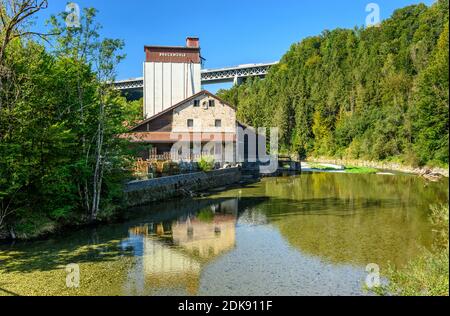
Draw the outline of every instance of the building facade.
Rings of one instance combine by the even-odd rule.
[[[145,160],[195,161],[206,155],[213,157],[216,162],[233,163],[244,161],[257,156],[248,148],[256,148],[257,144],[265,144],[265,139],[258,140],[255,132],[237,121],[236,116],[236,108],[206,90],[201,90],[201,74],[202,58],[200,54],[199,38],[187,37],[185,46],[145,46],[144,81],[144,120],[130,130],[126,137],[135,143],[150,145],[150,149],[143,152],[140,156]],[[246,129],[244,133],[239,131]]]
[[[236,108],[206,90],[200,92],[150,117],[131,129],[127,137],[133,142],[152,145],[150,149],[142,154],[142,159],[194,160],[206,155],[214,157],[216,161],[229,162],[235,162],[236,136],[238,124],[236,117]]]
[[[146,58],[143,69],[144,77],[144,117],[149,118],[161,112],[201,91],[201,62],[199,38],[189,37],[186,40],[186,46],[144,46]]]

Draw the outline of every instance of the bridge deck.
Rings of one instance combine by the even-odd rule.
[[[216,69],[203,69],[201,72],[201,81],[202,85],[227,82],[232,82],[237,79],[255,76],[264,77],[267,73],[270,67],[278,63],[277,61],[272,63],[252,64],[242,65],[231,67]],[[115,88],[119,90],[126,90],[143,89],[143,77],[138,78],[134,78],[123,80],[116,81],[114,84]]]

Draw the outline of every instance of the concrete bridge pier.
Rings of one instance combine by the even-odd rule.
[[[244,78],[242,77],[240,77],[236,75],[234,78],[233,82],[235,86],[239,86],[239,85],[243,84],[244,80]]]

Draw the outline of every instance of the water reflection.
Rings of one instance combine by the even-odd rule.
[[[130,210],[124,222],[76,231],[47,241],[21,243],[0,247],[0,295],[18,294],[23,295],[294,295],[327,294],[331,295],[364,294],[361,290],[366,273],[364,269],[368,263],[378,263],[383,269],[389,262],[400,266],[417,255],[421,247],[431,247],[432,235],[428,221],[429,205],[448,202],[448,180],[438,183],[428,183],[417,177],[329,174],[306,174],[296,177],[265,179],[259,183],[200,199],[168,201]],[[81,274],[81,287],[76,289],[65,288],[65,264],[79,263]]]
[[[195,215],[189,214],[172,222],[153,223],[129,228],[129,237],[122,242],[122,248],[132,248],[136,256],[140,257],[129,277],[125,288],[128,295],[142,294],[142,292],[149,292],[155,294],[169,293],[175,291],[182,295],[186,294],[193,295],[197,294],[202,267],[221,255],[231,250],[235,247],[236,224],[238,205],[237,199],[232,199],[216,204],[212,204],[201,210]]]
[[[244,190],[235,190],[222,193],[220,197],[236,196],[241,199],[263,197],[271,197],[266,202],[258,204],[255,208],[240,209],[239,213],[244,214],[245,218],[259,218],[276,228],[290,245],[303,253],[310,254],[328,262],[343,264],[353,264],[363,267],[369,263],[375,262],[384,268],[389,264],[403,265],[420,251],[422,247],[431,248],[432,234],[428,220],[429,206],[436,203],[446,203],[448,199],[447,179],[440,183],[429,183],[418,177],[401,175],[394,177],[389,177],[374,175],[358,175],[317,173],[293,177],[264,179],[261,183]]]

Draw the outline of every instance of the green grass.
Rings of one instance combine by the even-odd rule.
[[[384,295],[387,293],[404,296],[449,296],[449,254],[448,249],[444,251],[435,253],[428,252],[416,259],[408,263],[408,265],[400,270],[396,270],[395,268],[391,268],[388,273],[390,284],[387,289],[378,294]]]
[[[424,250],[422,255],[408,263],[405,267],[398,269],[391,267],[386,274],[389,280],[389,285],[375,289],[374,292],[380,295],[424,296],[449,296],[449,245],[448,241],[449,209],[448,205],[434,206],[431,208],[432,212],[430,219],[433,226],[435,248],[432,251]]]
[[[378,172],[378,170],[374,168],[366,167],[359,167],[351,166],[347,166],[345,167],[345,171],[346,173],[361,174],[373,174]]]
[[[346,166],[345,167],[345,171],[346,173],[359,174],[371,174],[376,173],[379,171],[377,169],[368,167],[367,167]],[[339,169],[327,166],[324,166],[319,163],[308,163],[310,167],[310,168],[323,171],[332,171],[341,170]]]
[[[324,166],[318,163],[308,163],[308,164],[311,169],[315,169],[319,170],[328,171],[338,170],[338,169],[326,166]]]

